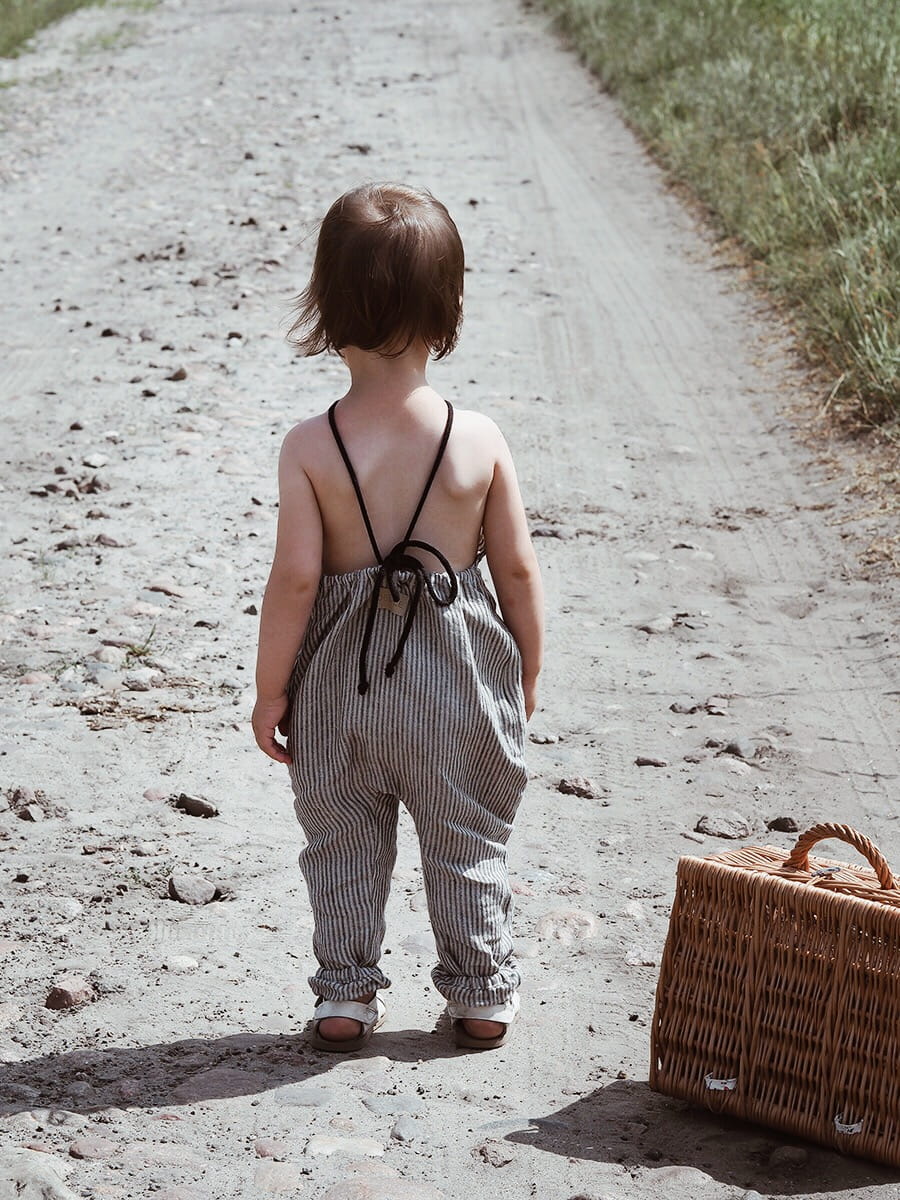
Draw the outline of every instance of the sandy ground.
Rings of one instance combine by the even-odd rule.
[[[838,819],[858,825],[900,866],[896,583],[861,571],[858,552],[877,530],[855,522],[841,485],[795,438],[789,411],[807,395],[785,338],[672,197],[609,103],[547,28],[545,18],[510,1],[164,0],[158,7],[87,10],[42,35],[34,54],[4,66],[2,192],[4,578],[0,600],[0,783],[10,807],[0,813],[0,1048],[4,1060],[0,1196],[217,1200],[279,1195],[338,1200],[784,1196],[897,1197],[900,1174],[810,1147],[784,1154],[796,1140],[689,1110],[648,1090],[648,1027],[678,856],[734,845],[693,831],[702,816],[724,810],[745,819],[754,840],[789,845],[766,821]],[[515,449],[548,588],[549,654],[541,705],[532,725],[531,782],[511,848],[524,985],[522,1019],[508,1048],[476,1056],[452,1050],[428,973],[433,950],[410,823],[405,822],[388,922],[389,1020],[369,1051],[342,1059],[306,1050],[310,925],[287,777],[256,750],[248,730],[257,609],[273,545],[276,449],[289,426],[339,395],[343,373],[334,361],[295,361],[282,340],[288,300],[306,278],[314,220],[340,190],[371,177],[428,184],[456,214],[469,252],[467,322],[460,350],[431,376],[448,397],[496,417]],[[44,1007],[52,985],[72,974],[89,981],[94,999],[67,1011]],[[168,896],[171,873],[206,878],[211,902],[192,906]],[[180,793],[208,798],[219,815],[199,818],[175,806]],[[558,790],[574,777],[589,799]]]

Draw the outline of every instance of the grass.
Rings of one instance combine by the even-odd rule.
[[[32,35],[40,29],[67,14],[97,0],[0,0],[0,57],[13,57]]]
[[[24,44],[34,33],[71,12],[89,5],[105,5],[107,0],[0,0],[0,57],[14,57],[20,52]],[[110,6],[143,12],[154,7],[158,0],[120,0]],[[98,39],[97,46],[88,48],[111,49],[120,43],[116,34]]]
[[[812,358],[830,374],[829,400],[865,423],[900,423],[900,4],[891,0],[543,0],[605,87],[621,99],[626,115],[664,165],[708,207],[725,235],[737,237],[758,265],[764,283],[795,307],[797,327]]]

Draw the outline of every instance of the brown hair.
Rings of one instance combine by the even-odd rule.
[[[287,336],[305,356],[352,346],[390,356],[402,354],[416,339],[421,339],[435,358],[445,357],[456,345],[462,318],[464,253],[459,233],[445,206],[425,190],[394,184],[368,184],[345,193],[331,206],[321,225],[310,283],[297,299],[296,318]]]

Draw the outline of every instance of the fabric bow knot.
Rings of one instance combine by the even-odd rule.
[[[380,563],[374,580],[359,657],[359,694],[365,694],[369,688],[368,665],[368,654],[382,587],[387,587],[394,602],[399,602],[401,593],[397,575],[401,572],[412,574],[412,587],[402,629],[394,653],[385,667],[385,676],[392,676],[401,658],[425,589],[437,606],[446,608],[452,605],[458,594],[459,586],[456,573],[444,555],[435,547],[422,541],[407,539],[396,544]],[[422,562],[407,551],[411,548],[422,550],[432,555],[439,561],[449,580],[449,588],[446,596],[442,596],[436,589]]]

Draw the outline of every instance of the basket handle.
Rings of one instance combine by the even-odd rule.
[[[832,823],[821,823],[812,827],[800,836],[790,855],[783,865],[785,869],[809,871],[809,852],[814,845],[824,839],[837,838],[850,844],[865,857],[873,868],[883,889],[888,890],[894,889],[897,885],[891,870],[885,858],[870,840],[849,826]]]

